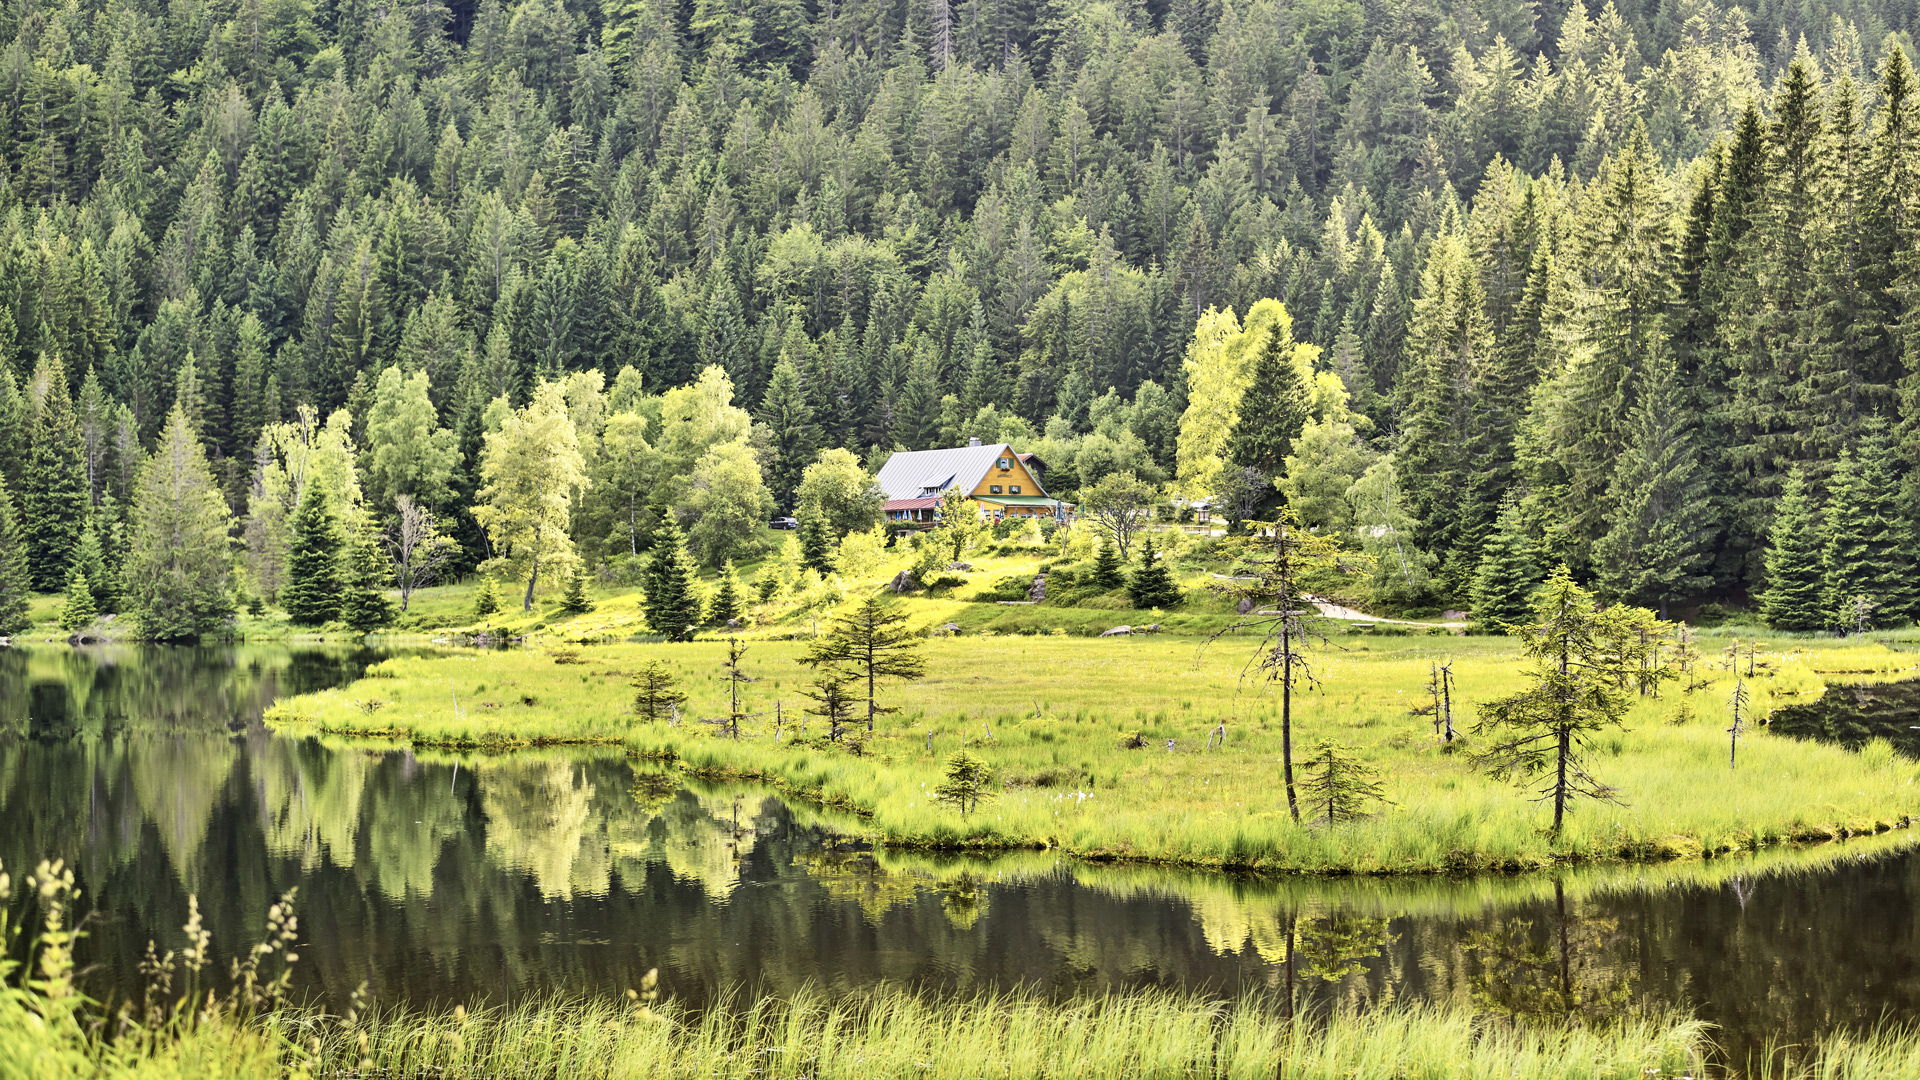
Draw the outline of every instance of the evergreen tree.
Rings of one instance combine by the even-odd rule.
[[[1142,545],[1139,568],[1129,578],[1127,588],[1132,606],[1137,609],[1159,609],[1177,606],[1183,598],[1167,563],[1157,552],[1149,535]]]
[[[1859,456],[1844,450],[1828,481],[1828,497],[1822,541],[1823,604],[1834,626],[1851,627],[1858,619],[1846,613],[1860,597],[1870,602],[1880,622],[1909,616],[1915,587],[1897,506],[1898,490],[1884,428],[1875,424],[1861,444]]]
[[[800,520],[798,531],[802,565],[823,575],[833,573],[836,568],[833,534],[827,519],[817,506],[803,507],[804,515]]]
[[[480,588],[475,596],[474,613],[477,618],[484,618],[498,613],[501,609],[501,598],[497,583],[491,575],[482,575]]]
[[[756,420],[767,426],[774,452],[766,480],[780,512],[792,512],[795,506],[795,494],[805,470],[815,459],[820,448],[820,433],[804,391],[799,371],[792,361],[783,359],[775,366]]]
[[[386,592],[393,579],[393,567],[370,520],[355,531],[343,554],[345,565],[343,569],[344,590],[340,603],[339,618],[356,632],[364,635],[393,623],[396,608]]]
[[[9,637],[19,633],[31,624],[28,615],[31,589],[26,547],[18,524],[13,501],[4,477],[0,475],[0,636]]]
[[[140,471],[130,515],[133,525],[123,576],[123,608],[132,615],[142,635],[151,640],[194,640],[217,630],[233,614],[232,559],[229,548],[230,511],[216,484],[203,449],[180,409],[176,408],[169,415],[154,452]]]
[[[31,388],[36,398],[27,428],[27,461],[22,502],[22,521],[34,589],[54,593],[65,588],[68,567],[85,521],[88,504],[84,449],[71,401],[65,373],[57,360],[43,359],[35,370]]]
[[[723,566],[717,588],[708,606],[707,618],[710,624],[717,626],[725,626],[740,617],[743,609],[743,594],[732,561],[728,560]]]
[[[1110,539],[1103,537],[1089,572],[1089,583],[1107,592],[1125,586],[1124,564]]]
[[[1679,386],[1673,358],[1661,349],[1646,362],[1627,453],[1617,464],[1607,500],[1615,507],[1612,528],[1595,544],[1594,557],[1601,581],[1609,592],[1632,603],[1656,605],[1665,619],[1670,601],[1696,595],[1709,587],[1717,528],[1707,474],[1700,459],[1695,420]]]
[[[597,606],[590,592],[591,577],[583,561],[578,561],[570,574],[560,607],[562,612],[573,615],[584,614],[593,610]]]
[[[1779,630],[1811,631],[1820,629],[1827,624],[1820,524],[1809,497],[1803,470],[1794,469],[1787,478],[1769,530],[1769,542],[1765,554],[1766,588],[1759,598],[1759,611],[1769,627]]]
[[[675,680],[668,666],[656,660],[647,662],[631,682],[635,691],[634,712],[642,720],[652,723],[670,719],[687,700],[687,695],[677,689]]]
[[[290,527],[286,585],[280,591],[278,598],[295,625],[319,626],[340,615],[346,574],[342,565],[345,536],[322,484],[310,482],[297,507]]]
[[[1510,500],[1501,511],[1494,530],[1483,547],[1471,592],[1472,614],[1476,623],[1484,628],[1503,630],[1520,625],[1532,612],[1532,596],[1546,578],[1536,542],[1527,530],[1524,514],[1519,503]]]
[[[1306,805],[1321,811],[1315,822],[1331,825],[1365,816],[1365,811],[1370,804],[1385,801],[1377,771],[1358,758],[1348,746],[1328,740],[1320,740],[1303,764],[1305,775],[1301,783],[1301,798]]]
[[[72,569],[81,573],[87,582],[96,612],[115,612],[118,608],[115,576],[108,565],[96,522],[103,515],[96,512],[83,530],[79,542],[76,546]]]
[[[696,586],[693,562],[686,548],[685,538],[676,521],[669,517],[657,535],[646,578],[644,613],[649,626],[669,641],[680,642],[692,640],[696,628],[700,625],[702,603]]]
[[[71,633],[91,625],[97,616],[91,591],[84,573],[76,566],[70,570],[64,602],[59,619],[61,628]]]
[[[1290,331],[1290,320],[1283,319],[1275,324],[1254,360],[1231,439],[1229,455],[1235,464],[1256,469],[1269,476],[1280,474],[1294,442],[1309,418],[1307,387],[1294,361],[1295,344]]]

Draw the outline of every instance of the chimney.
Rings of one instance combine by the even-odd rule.
[[[981,444],[981,440],[977,437],[969,437],[969,447],[979,447]]]

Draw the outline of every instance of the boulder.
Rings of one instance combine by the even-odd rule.
[[[950,622],[938,628],[938,633],[948,636],[955,636],[960,632],[960,628],[957,624]]]
[[[911,591],[918,587],[918,583],[910,570],[902,570],[891,582],[888,587],[896,593],[903,593]]]
[[[973,568],[970,562],[960,561],[957,561],[948,563],[946,568],[949,570],[963,572],[971,572]]]
[[[1138,634],[1151,634],[1161,632],[1162,628],[1160,624],[1154,623],[1133,628],[1133,633]]]
[[[1252,611],[1254,607],[1253,601],[1249,598],[1242,598],[1237,605],[1237,610],[1240,615],[1245,615]]]
[[[1028,594],[1028,599],[1036,603],[1045,600],[1045,589],[1046,575],[1043,573],[1036,576]]]
[[[1465,611],[1455,610],[1448,610],[1443,613],[1442,617],[1443,621],[1454,622],[1466,621],[1469,617],[1469,613]]]
[[[1128,636],[1134,633],[1134,628],[1127,625],[1120,625],[1109,629],[1101,633],[1099,637],[1124,636]]]

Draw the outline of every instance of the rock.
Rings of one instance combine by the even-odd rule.
[[[1099,637],[1122,636],[1127,636],[1133,634],[1134,630],[1131,626],[1125,625],[1120,625],[1109,629],[1101,633]]]
[[[950,622],[940,626],[936,632],[946,636],[956,636],[960,631],[960,627],[954,623]]]
[[[1240,615],[1245,615],[1253,610],[1254,604],[1250,598],[1244,598],[1237,604],[1237,610]]]
[[[1162,628],[1160,624],[1155,623],[1137,627],[1132,630],[1136,634],[1149,634],[1161,632]]]
[[[738,618],[725,620],[728,630],[737,630],[741,628],[741,622]]]
[[[891,582],[888,587],[897,594],[911,591],[918,587],[918,583],[910,570],[902,570]]]
[[[965,572],[971,572],[973,568],[970,562],[958,561],[948,563],[946,569],[954,571]]]
[[[1448,610],[1443,613],[1442,617],[1443,621],[1455,622],[1466,621],[1469,617],[1468,612],[1457,610]]]
[[[1042,573],[1036,576],[1028,595],[1028,599],[1037,603],[1045,599],[1045,590],[1046,574]]]

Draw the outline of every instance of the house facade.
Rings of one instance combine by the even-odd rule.
[[[938,508],[945,491],[958,486],[990,521],[997,522],[1010,518],[1051,518],[1065,524],[1074,520],[1076,505],[1049,497],[1041,481],[1042,463],[1032,455],[1016,453],[1008,444],[982,444],[975,440],[965,447],[896,453],[885,462],[876,480],[888,498],[883,510],[888,523],[929,528],[938,521]]]

